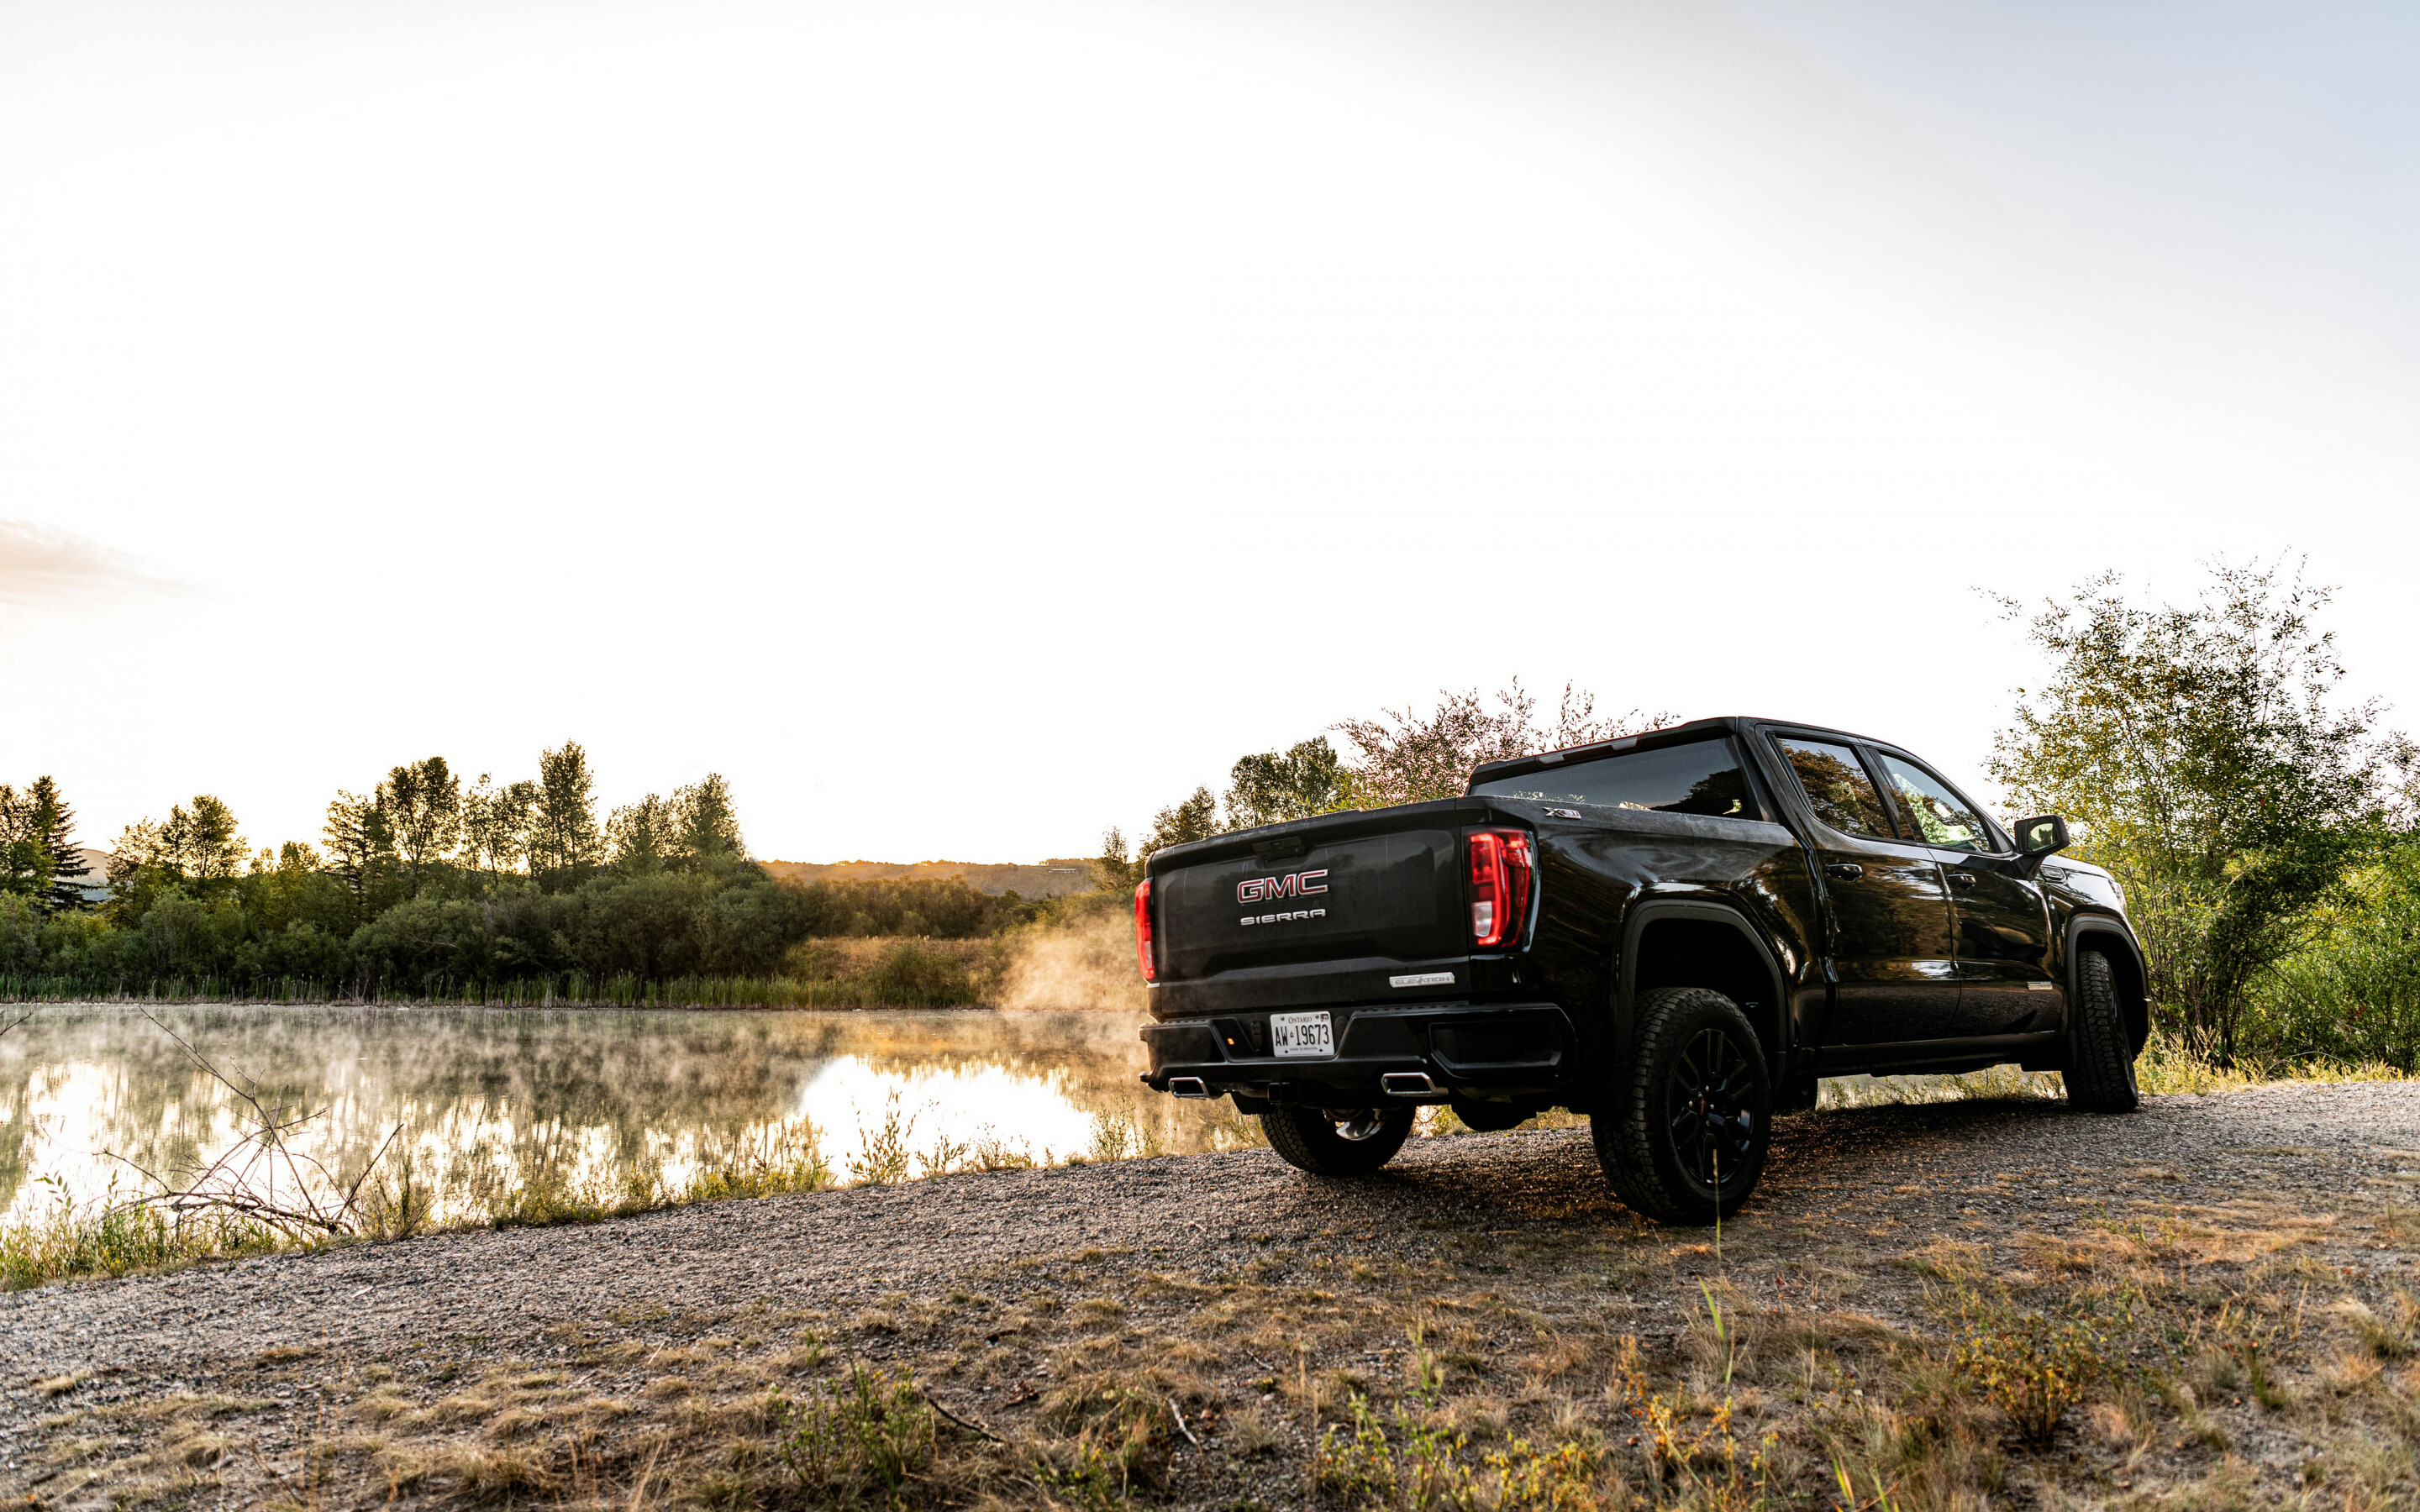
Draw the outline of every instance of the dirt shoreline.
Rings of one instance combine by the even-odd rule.
[[[1683,1370],[1706,1285],[1766,1313],[1861,1319],[1904,1338],[1936,1327],[1927,1292],[1942,1267],[1909,1260],[1952,1245],[2007,1274],[2024,1257],[2009,1245],[2063,1242],[2143,1220],[2284,1234],[2281,1252],[2381,1319],[2420,1286],[2410,1211],[2420,1196],[2420,1084],[2275,1085],[2221,1095],[2155,1098],[2131,1118],[2080,1116],[2055,1103],[2006,1101],[1837,1110],[1786,1118],[1759,1199],[1720,1235],[1644,1226],[1609,1197],[1583,1132],[1524,1132],[1421,1140],[1377,1178],[1321,1184],[1260,1150],[940,1178],[908,1184],[688,1207],[593,1225],[458,1233],[0,1296],[0,1489],[41,1505],[111,1505],[113,1497],[236,1507],[305,1490],[318,1505],[444,1504],[483,1495],[476,1470],[516,1443],[523,1489],[582,1505],[581,1443],[597,1505],[712,1459],[715,1415],[738,1424],[771,1384],[801,1389],[846,1360],[914,1371],[950,1412],[1013,1441],[1071,1434],[1085,1421],[1062,1389],[1114,1367],[1143,1373],[1190,1417],[1155,1451],[1151,1499],[1225,1505],[1310,1450],[1311,1411],[1402,1389],[1405,1316],[1432,1317],[1461,1337],[1457,1382],[1481,1434],[1544,1433],[1583,1409],[1619,1448],[1595,1348],[1621,1335]],[[2258,1406],[2229,1438],[2254,1479],[2300,1473]],[[1054,1500],[1010,1479],[986,1493],[1010,1504]],[[1575,1360],[1559,1373],[1537,1362],[1547,1336]]]

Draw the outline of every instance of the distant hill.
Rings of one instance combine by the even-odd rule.
[[[766,870],[777,877],[809,883],[825,880],[933,879],[961,876],[978,891],[995,895],[1014,891],[1026,898],[1051,897],[1092,890],[1094,883],[1089,861],[1054,857],[1037,865],[967,863],[939,860],[911,863],[890,863],[858,860],[830,863],[806,863],[774,860],[762,862]]]

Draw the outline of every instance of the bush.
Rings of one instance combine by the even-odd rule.
[[[42,929],[40,970],[46,975],[95,982],[114,982],[127,972],[125,952],[128,942],[124,933],[98,913],[79,912],[54,917]]]
[[[594,979],[626,975],[648,980],[700,974],[704,957],[702,917],[712,899],[715,879],[699,874],[658,873],[634,877],[601,876],[586,882],[566,899],[564,928],[575,969]]]
[[[833,1381],[798,1404],[778,1399],[771,1405],[782,1426],[777,1450],[798,1483],[820,1505],[846,1505],[869,1499],[896,1506],[906,1485],[928,1470],[936,1457],[938,1418],[908,1372],[895,1377],[854,1363],[845,1381]]]
[[[948,939],[982,938],[1034,918],[1042,906],[1012,893],[992,896],[976,890],[961,877],[943,878],[866,879],[825,880],[802,887],[790,885],[805,916],[801,935],[824,937],[860,935],[922,935]]]
[[[2033,1443],[2048,1443],[2068,1409],[2081,1401],[2087,1388],[2112,1369],[2116,1356],[2110,1340],[2090,1315],[2073,1314],[2056,1319],[2018,1308],[2001,1288],[1961,1287],[1953,1304],[1959,1329],[1953,1365],[2008,1416],[2021,1436]]]
[[[983,994],[960,953],[937,949],[920,939],[904,939],[893,943],[884,953],[868,982],[876,1001],[904,1007],[965,1005],[979,1001]]]
[[[33,975],[40,969],[42,956],[42,922],[31,898],[15,892],[0,892],[0,976]]]
[[[369,991],[399,992],[418,995],[441,995],[466,984],[504,980],[517,974],[515,943],[498,928],[507,916],[491,903],[422,897],[390,908],[355,932],[349,945],[356,979]]]
[[[2407,1072],[2420,1072],[2420,842],[2407,842],[2349,879],[2346,901],[2325,911],[2314,941],[2281,963],[2256,993],[2255,1014],[2259,1051],[2275,1059],[2317,1056],[2352,1062],[2381,1061]]]
[[[238,955],[238,975],[257,981],[284,981],[314,983],[330,992],[339,990],[352,975],[353,954],[347,940],[332,935],[313,922],[298,921],[244,947]]]

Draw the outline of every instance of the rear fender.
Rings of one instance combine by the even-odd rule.
[[[1635,1023],[1635,1006],[1641,993],[1666,986],[1700,986],[1721,991],[1737,1002],[1759,1036],[1774,1085],[1781,1086],[1788,1069],[1790,1043],[1783,976],[1773,954],[1745,915],[1732,906],[1705,901],[1652,899],[1634,906],[1625,921],[1619,969],[1614,1052],[1626,1055]]]

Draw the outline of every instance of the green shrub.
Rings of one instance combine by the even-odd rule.
[[[845,1505],[873,1499],[889,1507],[903,1504],[908,1485],[932,1465],[936,1454],[937,1415],[908,1371],[893,1376],[856,1364],[845,1379],[827,1382],[824,1391],[795,1404],[777,1398],[778,1453],[799,1484],[820,1505]]]
[[[976,1002],[980,995],[975,980],[958,953],[936,949],[921,939],[900,939],[885,951],[868,983],[880,1001],[904,1007],[946,1006]]]
[[[2407,1072],[2420,1072],[2420,842],[2407,842],[2349,878],[2344,900],[2322,912],[2314,940],[2281,963],[2257,991],[2255,1016],[2261,1051],[2275,1058],[2319,1056],[2350,1062],[2380,1061]]]
[[[2089,1386],[2114,1369],[2118,1355],[2104,1324],[2088,1314],[2073,1313],[2056,1319],[2017,1307],[2003,1288],[1965,1285],[1957,1290],[1950,1304],[1958,1327],[1952,1363],[1989,1400],[2006,1413],[2021,1436],[2032,1443],[2048,1443],[2068,1410],[2082,1400]]]

